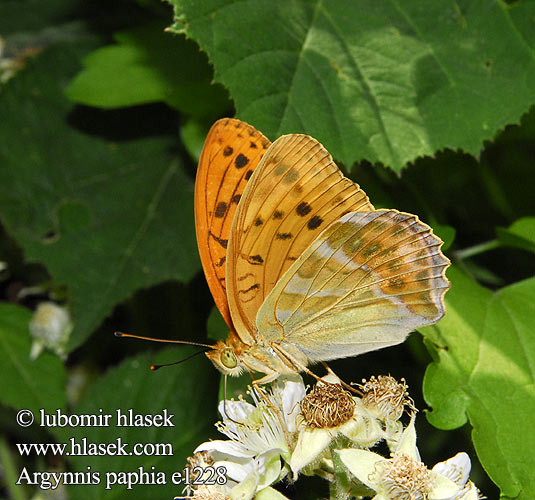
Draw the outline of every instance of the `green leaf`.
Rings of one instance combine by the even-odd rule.
[[[44,408],[47,412],[66,407],[65,388],[66,376],[63,364],[57,356],[48,352],[44,352],[34,361],[30,360],[31,340],[28,327],[32,315],[30,311],[21,307],[0,302],[0,349],[2,360],[0,364],[0,401],[4,404],[12,407],[17,410],[24,409],[32,410],[37,418],[38,410]]]
[[[41,54],[32,65],[7,84],[0,96],[0,163],[2,167],[2,181],[0,185],[0,211],[3,224],[23,249],[27,260],[44,264],[57,283],[67,286],[75,327],[71,337],[71,349],[83,342],[112,310],[115,305],[130,296],[135,290],[169,279],[188,281],[199,268],[194,232],[193,209],[193,185],[173,151],[175,138],[152,138],[114,142],[84,133],[70,125],[71,104],[63,96],[64,87],[78,68],[77,61],[86,49],[63,45]]]
[[[216,306],[215,305],[212,309],[207,322],[207,334],[208,338],[216,342],[220,340],[226,340],[229,332],[229,328]]]
[[[398,172],[407,163],[422,155],[431,155],[444,148],[462,149],[476,156],[486,140],[491,139],[505,125],[518,122],[534,101],[535,71],[533,24],[534,1],[517,2],[511,7],[502,2],[479,1],[458,3],[452,0],[442,0],[423,4],[417,0],[389,3],[368,0],[328,2],[297,0],[293,2],[210,0],[200,3],[194,0],[172,0],[177,20],[173,28],[196,40],[215,66],[215,79],[228,88],[235,102],[238,117],[252,123],[272,139],[289,132],[305,132],[319,139],[333,155],[349,165],[362,158],[391,166]]]
[[[519,248],[533,252],[535,252],[535,217],[524,217],[519,219],[507,228],[503,228],[497,227],[496,230],[499,241],[504,245],[512,247]]]
[[[433,230],[436,235],[442,239],[444,243],[440,250],[445,251],[451,246],[455,238],[456,232],[454,227],[446,225],[433,224]]]
[[[180,137],[186,149],[195,162],[198,162],[204,145],[205,140],[212,123],[205,120],[200,121],[194,118],[190,118],[183,122],[180,131]]]
[[[503,496],[526,499],[535,497],[535,479],[532,459],[535,440],[532,417],[535,412],[535,341],[533,335],[533,319],[535,315],[535,278],[520,282],[493,293],[472,281],[454,267],[448,274],[453,286],[446,296],[447,315],[436,325],[422,330],[428,342],[434,345],[434,362],[429,366],[424,379],[424,396],[434,411],[428,413],[429,422],[441,429],[451,429],[463,425],[468,417],[473,429],[473,440],[480,460],[491,478],[501,489]]]
[[[169,33],[165,33],[162,26],[154,24],[117,33],[115,37],[117,44],[97,49],[84,59],[85,69],[78,74],[67,89],[67,96],[74,101],[87,105],[109,108],[128,106],[163,101],[188,114],[216,117],[230,106],[223,87],[211,84],[212,72],[205,57],[194,43],[181,36],[173,36]]]
[[[94,499],[130,498],[139,499],[152,497],[171,498],[180,493],[185,485],[174,485],[171,480],[172,472],[182,472],[186,464],[186,459],[201,442],[205,441],[216,420],[216,386],[211,378],[206,376],[207,359],[197,358],[175,367],[152,372],[148,369],[151,363],[165,363],[195,352],[191,347],[165,349],[149,360],[145,354],[127,360],[111,370],[90,388],[81,403],[71,410],[74,415],[112,415],[107,421],[108,426],[63,428],[51,428],[59,442],[68,442],[72,438],[79,444],[85,436],[88,443],[116,443],[119,438],[128,444],[126,451],[132,451],[135,443],[148,444],[147,453],[137,456],[111,455],[89,456],[72,456],[68,458],[75,471],[87,472],[89,465],[92,472],[100,472],[100,484],[93,486],[72,486],[71,496],[76,498],[83,487],[83,498]],[[164,472],[166,484],[135,485],[127,492],[126,486],[118,484],[106,490],[106,472],[124,472],[139,473],[140,466],[147,474]],[[166,409],[173,426],[119,426],[118,410],[128,418],[121,418],[121,423],[129,424],[128,411],[141,415],[159,415]],[[158,456],[153,446],[159,443],[172,445],[172,455],[167,454],[169,449],[161,448]]]

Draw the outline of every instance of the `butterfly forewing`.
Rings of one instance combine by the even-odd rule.
[[[208,135],[200,158],[195,187],[195,221],[197,240],[201,260],[208,284],[217,306],[228,325],[232,325],[226,294],[225,263],[229,236],[235,212],[248,180],[251,176],[271,142],[257,130],[243,121],[232,119],[221,119],[213,125]]]
[[[442,241],[432,234],[432,230],[415,216],[391,210],[378,210],[366,213],[349,213],[329,226],[310,246],[288,270],[268,296],[258,314],[257,327],[263,341],[296,347],[312,361],[335,359],[355,355],[402,342],[413,329],[439,321],[444,312],[443,297],[449,286],[444,272],[450,261],[440,251]]]
[[[353,211],[372,211],[373,207],[359,186],[343,176],[330,155],[319,142],[306,135],[286,135],[274,142],[263,158],[244,191],[233,224],[227,255],[227,281],[229,304],[234,324],[238,333],[255,332],[256,315],[265,298],[290,266],[294,263],[321,232],[344,214]]]

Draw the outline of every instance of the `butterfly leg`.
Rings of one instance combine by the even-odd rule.
[[[275,343],[271,343],[271,346],[276,353],[285,361],[289,362],[290,366],[292,366],[298,370],[295,371],[301,371],[306,373],[310,375],[319,381],[322,381],[321,377],[318,376],[301,363],[294,357],[287,352],[279,345]]]
[[[272,373],[266,375],[259,379],[254,380],[252,381],[253,385],[257,386],[266,384],[272,382],[277,379],[280,374],[276,372],[272,372]]]
[[[349,384],[345,382],[339,377],[334,372],[327,363],[322,361],[321,363],[327,371],[328,373],[333,375],[339,380],[340,380],[341,385],[352,392],[360,396],[364,395],[363,394],[363,393]]]

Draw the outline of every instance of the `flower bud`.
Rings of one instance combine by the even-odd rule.
[[[52,302],[41,302],[34,313],[29,325],[30,334],[34,340],[30,354],[30,359],[36,359],[45,347],[54,352],[62,358],[66,358],[66,350],[69,337],[72,330],[72,324],[68,310]]]

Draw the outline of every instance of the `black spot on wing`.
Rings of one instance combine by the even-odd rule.
[[[248,170],[245,175],[245,179],[248,180],[249,180],[253,173],[253,170]]]
[[[230,146],[226,146],[224,150],[223,151],[223,155],[226,156],[230,156],[233,152],[233,148]]]
[[[241,168],[245,167],[249,162],[249,160],[246,156],[241,153],[237,155],[234,161],[236,168],[240,169]]]
[[[227,210],[227,204],[224,202],[222,201],[217,204],[214,215],[215,215],[216,218],[223,218]]]
[[[309,213],[310,213],[312,209],[310,205],[306,202],[301,202],[296,208],[296,213],[300,216],[305,216]]]
[[[264,262],[263,258],[259,255],[248,256],[248,262],[254,265],[260,265],[264,263]]]
[[[284,214],[282,211],[278,210],[276,210],[273,214],[273,219],[282,219],[282,218]]]
[[[239,290],[239,293],[242,294],[246,294],[250,292],[259,288],[259,284],[257,283],[255,283],[248,288],[243,290]]]
[[[307,226],[309,230],[313,230],[317,228],[323,223],[323,219],[320,217],[316,215],[317,216],[314,216],[308,221]]]
[[[241,198],[241,194],[237,194],[232,197],[231,202],[232,203],[238,204]]]
[[[277,233],[276,235],[276,239],[283,240],[291,239],[294,236],[290,233]]]
[[[228,240],[227,239],[223,239],[216,236],[213,233],[209,232],[210,236],[222,247],[225,249],[226,249],[228,244]]]

